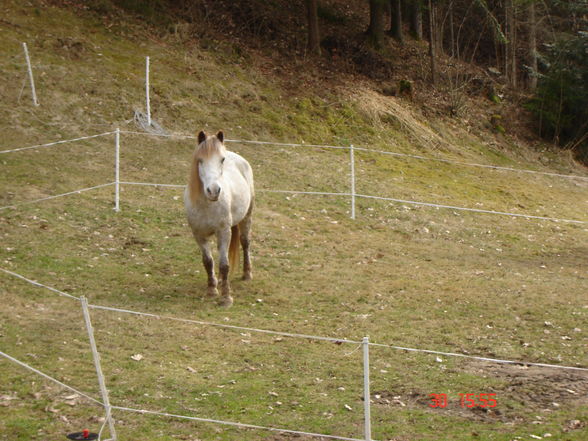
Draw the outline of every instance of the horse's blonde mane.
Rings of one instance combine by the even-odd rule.
[[[218,154],[224,154],[225,150],[226,150],[222,141],[223,137],[222,132],[217,135],[206,137],[203,131],[199,133],[199,142],[204,137],[206,138],[200,142],[193,154],[191,168],[189,183],[189,192],[191,201],[194,205],[203,195],[202,184],[199,174],[199,160],[206,160]]]

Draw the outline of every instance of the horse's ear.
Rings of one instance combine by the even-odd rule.
[[[224,140],[224,133],[221,131],[219,131],[216,136],[218,140],[222,143]]]
[[[198,145],[206,140],[206,135],[204,131],[200,131],[198,135]]]

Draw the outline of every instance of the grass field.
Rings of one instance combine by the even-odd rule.
[[[588,367],[588,229],[586,225],[439,209],[357,198],[357,220],[349,219],[350,198],[270,193],[262,190],[349,192],[348,151],[238,144],[228,145],[252,162],[258,191],[253,234],[254,281],[241,283],[233,273],[234,307],[225,310],[205,296],[205,273],[184,217],[181,189],[122,185],[120,213],[113,211],[113,186],[0,212],[1,267],[76,296],[85,295],[91,303],[209,322],[358,340],[367,335],[372,342],[516,360]],[[116,23],[107,32],[98,20],[54,8],[38,8],[36,13],[14,1],[3,6],[9,20],[0,27],[4,41],[0,112],[4,131],[3,149],[121,128],[136,130],[129,120],[142,101],[141,78],[143,55],[153,56],[154,117],[174,134],[223,128],[229,138],[353,145],[476,162],[587,176],[586,170],[550,153],[547,165],[511,138],[493,139],[501,148],[489,147],[488,134],[476,135],[441,118],[407,130],[404,113],[388,124],[382,118],[397,107],[365,109],[367,104],[334,92],[323,97],[291,95],[252,64],[231,58],[222,47],[210,52],[191,46],[188,51],[176,41],[145,38],[145,30]],[[91,313],[113,405],[359,438],[363,434],[361,350],[358,346],[284,337],[96,310]],[[373,439],[382,440],[501,440],[524,439],[585,440],[588,432],[588,376],[586,372],[497,364],[375,347],[371,349]],[[357,193],[586,221],[588,181],[508,172],[356,151]],[[0,272],[0,350],[98,398],[99,392],[79,303]],[[0,207],[113,181],[113,136],[1,155]],[[0,440],[61,439],[68,432],[101,427],[102,409],[0,358]],[[184,184],[193,142],[122,134],[122,181]],[[251,440],[307,438],[116,411],[119,439]],[[17,92],[24,73],[17,59],[23,38],[37,61],[41,108],[32,108]],[[463,409],[459,404],[459,393],[495,393],[499,405],[491,411]],[[430,130],[445,142],[432,152],[418,135]],[[447,393],[450,404],[444,409],[429,408],[430,393]],[[62,41],[81,42],[80,53],[75,51]],[[407,104],[405,114],[419,114]]]

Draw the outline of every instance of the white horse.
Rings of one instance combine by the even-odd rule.
[[[195,239],[201,250],[204,264],[208,277],[208,296],[218,296],[217,283],[209,239],[216,234],[219,253],[219,266],[221,295],[220,304],[227,307],[232,305],[233,300],[230,294],[229,276],[229,268],[234,268],[239,262],[239,241],[243,249],[244,257],[243,280],[250,280],[252,276],[249,249],[254,193],[253,175],[251,167],[245,159],[236,153],[227,151],[223,143],[224,137],[223,132],[219,131],[216,136],[208,137],[202,130],[198,135],[198,145],[193,155],[189,180],[184,196],[187,218]]]

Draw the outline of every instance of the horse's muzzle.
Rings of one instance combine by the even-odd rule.
[[[206,195],[209,200],[215,202],[213,201],[218,201],[220,195],[221,189],[221,187],[217,185],[213,185],[215,186],[210,186],[206,188]]]

